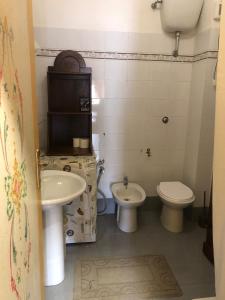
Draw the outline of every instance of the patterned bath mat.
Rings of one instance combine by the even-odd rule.
[[[75,279],[74,300],[139,300],[144,299],[146,300],[161,297],[177,297],[182,296],[182,292],[164,256],[154,255],[147,256],[127,257],[92,258],[79,261],[75,269]]]

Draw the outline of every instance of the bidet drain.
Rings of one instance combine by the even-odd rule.
[[[125,198],[124,201],[130,201],[130,199],[129,198]]]

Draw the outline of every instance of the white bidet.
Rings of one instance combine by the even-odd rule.
[[[137,207],[142,205],[146,197],[146,194],[142,187],[135,183],[127,183],[125,186],[123,182],[119,182],[121,183],[117,183],[113,184],[111,188],[114,198],[118,205],[117,220],[118,225],[121,230],[125,232],[133,232],[137,230]]]

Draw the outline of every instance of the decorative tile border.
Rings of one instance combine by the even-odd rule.
[[[206,51],[206,52],[198,54],[193,56],[193,62],[195,62],[207,59],[217,59],[218,57],[218,51]]]
[[[104,59],[125,60],[148,61],[154,61],[177,62],[189,62],[191,63],[199,61],[206,59],[217,59],[218,53],[218,51],[208,51],[192,56],[187,56],[181,55],[177,57],[175,57],[171,55],[155,54],[135,53],[127,53],[111,52],[89,51],[78,51],[84,58],[97,59]],[[55,57],[64,49],[36,49],[36,56],[49,57]]]

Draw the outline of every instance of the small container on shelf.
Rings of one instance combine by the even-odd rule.
[[[75,148],[79,148],[80,146],[80,138],[73,138],[73,147]]]
[[[80,148],[83,149],[88,149],[89,147],[89,139],[87,138],[81,138],[80,141]]]

